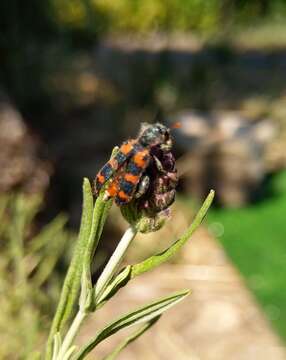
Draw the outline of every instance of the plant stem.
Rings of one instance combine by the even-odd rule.
[[[83,321],[86,317],[88,313],[80,309],[79,310],[70,327],[66,335],[59,352],[56,358],[58,360],[62,360],[67,352],[71,346],[78,332]]]
[[[137,233],[135,227],[129,227],[125,232],[118,245],[108,262],[98,280],[95,286],[95,299],[99,299],[103,292],[118,268],[130,244],[135,237]]]
[[[133,227],[131,227],[126,230],[118,245],[104,269],[95,286],[96,299],[98,299],[103,292],[113,276],[121,262],[123,257],[132,241],[137,233],[136,229]],[[79,330],[82,323],[89,313],[84,308],[80,306],[79,310],[70,327],[65,337],[56,359],[59,360],[63,360],[67,352],[71,346]]]

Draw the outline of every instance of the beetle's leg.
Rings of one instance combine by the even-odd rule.
[[[164,173],[166,173],[166,171],[165,171],[161,162],[155,155],[153,155],[154,161],[155,159],[155,164],[159,172]]]
[[[150,180],[149,176],[145,175],[145,177],[144,175],[139,183],[137,190],[135,194],[135,198],[137,198],[137,199],[144,195],[148,189],[149,188]]]

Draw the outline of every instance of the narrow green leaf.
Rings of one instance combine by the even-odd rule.
[[[50,243],[51,239],[52,239],[60,233],[63,229],[68,220],[66,215],[62,214],[59,214],[59,215],[43,228],[42,231],[29,241],[27,252],[29,254],[34,253]]]
[[[127,281],[122,282],[120,287],[114,287],[113,289],[112,296],[114,296],[117,291],[128,283],[129,280],[145,272],[149,271],[170,259],[174,255],[175,255],[189,239],[202,222],[213,200],[215,192],[212,189],[211,191],[198,212],[194,220],[190,226],[185,232],[180,239],[179,239],[161,253],[154,255],[139,263],[131,266],[131,271],[125,280]],[[126,268],[120,272],[122,273]]]
[[[91,267],[92,261],[102,233],[104,225],[108,215],[109,210],[112,205],[112,200],[107,201],[103,201],[104,192],[101,192],[96,201],[94,208],[92,225],[89,238],[86,244],[85,251],[82,261],[82,273],[81,282],[83,291],[80,298],[80,306],[86,310],[84,311],[95,311],[95,304],[93,288],[91,273]]]
[[[52,344],[54,335],[62,329],[70,315],[73,307],[76,301],[79,289],[82,269],[82,264],[86,243],[89,237],[92,223],[93,199],[92,192],[89,180],[85,177],[83,184],[83,207],[80,230],[78,238],[73,255],[63,286],[57,309],[55,314],[47,343],[46,360],[50,360],[52,353]]]
[[[52,325],[47,345],[46,360],[50,360],[51,358],[52,340],[55,333],[61,330],[69,319],[72,313],[72,311],[77,301],[82,278],[83,270],[86,277],[85,279],[87,288],[91,288],[91,281],[90,266],[96,249],[103,230],[103,227],[113,201],[103,201],[103,191],[98,197],[93,208],[93,197],[91,187],[89,180],[85,178],[83,185],[83,211],[79,235],[70,266],[66,277],[64,283],[57,310]]]
[[[123,340],[110,354],[103,359],[104,360],[112,360],[116,359],[120,352],[130,344],[142,335],[149,329],[160,319],[161,315],[159,315],[146,323],[130,335]]]
[[[103,200],[105,189],[103,188],[100,193],[96,200],[93,212],[93,217],[92,222],[91,229],[88,240],[85,247],[85,251],[83,259],[83,263],[81,283],[83,292],[82,292],[80,300],[80,306],[85,308],[86,311],[93,311],[95,308],[95,302],[92,289],[93,288],[91,274],[91,267],[92,261],[100,239],[103,229],[105,223],[110,209],[112,205],[112,200],[106,201]],[[111,157],[115,155],[119,148],[115,147],[112,152]]]
[[[63,360],[70,360],[73,354],[77,347],[75,345],[71,347],[70,347],[68,351],[66,353],[63,358]]]
[[[52,360],[56,360],[58,353],[62,343],[61,336],[59,332],[55,334],[53,344],[53,351]]]
[[[170,259],[173,255],[179,251],[182,247],[189,239],[202,222],[213,200],[215,192],[211,190],[191,225],[179,239],[168,248],[162,252],[152,256],[145,260],[139,263],[132,266],[131,275],[131,279],[143,273],[151,270]]]
[[[100,307],[107,301],[122,287],[126,285],[130,278],[131,268],[131,266],[129,265],[121,271],[110,283],[106,288],[102,295],[101,296],[98,300],[96,307],[98,308]]]
[[[93,257],[99,242],[108,213],[112,204],[112,200],[107,201],[103,201],[103,197],[104,193],[102,191],[96,201],[94,206],[92,224],[89,236],[85,246],[84,256],[82,260],[83,269],[86,276],[86,280],[90,288],[92,288],[91,275],[91,265]]]
[[[80,349],[78,353],[74,356],[74,360],[84,359],[86,355],[92,351],[98,344],[107,338],[121,330],[130,326],[139,324],[143,322],[148,322],[162,314],[162,313],[176,304],[185,298],[189,294],[189,290],[185,290],[173,294],[144,306],[140,308],[121,317],[117,320],[108,325],[96,335],[93,339]]]
[[[18,284],[23,284],[26,288],[27,276],[24,265],[24,240],[27,221],[27,217],[29,212],[29,202],[25,198],[23,194],[18,196],[14,196],[12,200],[11,208],[12,212],[12,224],[9,228],[10,246],[10,250],[13,261],[13,269],[15,273]]]
[[[3,215],[5,210],[6,210],[9,200],[9,196],[5,194],[1,194],[0,201],[0,219],[1,219]]]
[[[48,278],[52,272],[59,258],[63,252],[66,243],[69,238],[67,234],[59,230],[59,233],[54,235],[56,237],[50,242],[50,246],[48,251],[43,251],[42,258],[37,265],[35,273],[31,280],[36,285],[34,286],[40,287]]]
[[[29,354],[29,360],[41,360],[41,355],[40,351],[36,351],[31,354]]]
[[[6,209],[7,209],[10,198],[10,196],[5,194],[6,195],[1,194],[0,199],[0,234],[1,236],[5,228],[5,221],[4,217]]]

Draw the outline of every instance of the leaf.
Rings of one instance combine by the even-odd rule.
[[[9,196],[5,194],[6,195],[1,194],[0,201],[0,219],[1,219],[3,215],[5,210],[6,210],[9,200]]]
[[[52,360],[56,360],[58,353],[62,343],[61,336],[59,332],[55,334],[53,342],[53,351]]]
[[[85,178],[83,184],[83,207],[80,230],[77,242],[74,251],[70,266],[64,282],[57,309],[55,314],[47,343],[46,358],[47,360],[51,359],[52,351],[52,343],[55,334],[60,331],[65,324],[69,316],[76,301],[80,285],[80,281],[82,268],[82,261],[84,254],[86,242],[89,237],[92,222],[93,200],[92,192],[89,180]]]
[[[121,283],[121,286],[115,287],[113,288],[112,295],[109,296],[107,300],[116,293],[119,289],[127,284],[129,280],[145,272],[149,271],[170,259],[174,255],[175,255],[189,239],[202,222],[213,200],[214,196],[214,191],[212,190],[204,202],[202,206],[198,212],[194,220],[190,226],[185,232],[180,239],[179,239],[161,253],[154,255],[139,263],[131,266],[131,270],[128,277],[126,277],[126,281]],[[126,268],[121,271],[121,275],[126,269]]]
[[[133,333],[127,337],[107,356],[102,360],[113,360],[117,358],[118,354],[132,342],[142,335],[149,329],[160,319],[161,315],[158,315],[158,316],[147,322]]]
[[[211,190],[191,225],[179,239],[168,248],[162,252],[152,256],[141,262],[132,266],[131,273],[131,279],[143,273],[151,270],[157,267],[171,258],[174,254],[178,252],[182,247],[189,239],[202,222],[213,200],[215,194],[214,190]]]
[[[67,222],[67,218],[64,214],[60,214],[42,229],[42,231],[29,241],[27,252],[29,254],[34,253],[44,247],[55,237],[62,231],[64,227]]]
[[[107,201],[103,201],[104,191],[99,196],[96,201],[93,212],[93,219],[91,228],[89,236],[87,241],[85,245],[84,255],[82,261],[82,270],[85,277],[85,283],[87,288],[92,289],[91,270],[91,265],[94,254],[99,242],[108,213],[112,204],[112,200]]]
[[[66,353],[65,354],[63,358],[63,360],[70,360],[73,354],[77,347],[75,345],[71,347],[70,347]]]
[[[16,277],[19,284],[25,284],[26,280],[26,275],[25,270],[23,265],[24,253],[24,240],[26,224],[27,214],[28,210],[26,202],[23,195],[18,196],[14,196],[12,200],[11,207],[12,216],[11,219],[12,224],[9,227],[10,249],[10,253],[13,260],[13,269],[15,272]]]
[[[86,355],[92,351],[98,344],[107,338],[121,330],[130,326],[139,324],[143,322],[148,322],[162,314],[162,313],[176,304],[185,298],[189,294],[189,290],[185,290],[178,292],[144,306],[119,318],[119,319],[113,322],[108,325],[102,330],[90,341],[80,349],[78,353],[74,356],[74,360],[79,360],[84,359]]]
[[[29,273],[34,275],[29,279],[34,283],[35,286],[40,287],[48,278],[54,269],[55,266],[63,252],[67,241],[72,241],[76,238],[63,229],[67,221],[67,217],[61,213],[50,223],[44,227],[44,229],[29,242],[30,245],[25,259],[26,263],[29,263],[29,259],[32,255],[34,259],[34,266],[29,268]]]
[[[91,273],[91,268],[92,260],[100,239],[103,229],[106,220],[110,209],[112,205],[112,200],[106,201],[103,200],[105,191],[105,185],[101,190],[99,195],[96,201],[93,212],[93,219],[89,238],[86,244],[85,253],[83,259],[83,265],[81,283],[81,288],[82,290],[80,298],[80,307],[85,308],[85,311],[95,311],[95,303],[93,291],[93,287]],[[118,147],[115,147],[112,152],[111,159],[118,151]]]
[[[55,234],[55,237],[50,243],[49,251],[45,251],[41,259],[38,264],[34,275],[32,281],[34,282],[35,286],[40,287],[48,278],[54,269],[57,262],[59,258],[63,252],[66,243],[69,238],[66,233],[65,234],[61,229],[58,234]]]
[[[13,270],[15,271],[15,275],[19,284],[22,284],[23,289],[27,290],[27,273],[26,268],[24,262],[25,253],[25,249],[24,242],[27,230],[34,217],[39,210],[41,202],[41,197],[37,195],[29,196],[22,194],[11,196],[11,204],[10,208],[11,214],[11,224],[8,228],[8,234],[10,241],[10,252],[13,262]]]
[[[100,307],[107,301],[122,287],[126,285],[130,278],[131,268],[129,264],[126,268],[125,268],[112,280],[103,293],[97,301],[97,306],[96,304],[97,309]]]
[[[64,283],[57,310],[52,325],[47,345],[46,360],[51,360],[52,341],[54,334],[62,329],[71,316],[73,308],[77,301],[82,278],[83,270],[86,277],[85,280],[88,287],[92,288],[91,280],[90,267],[92,260],[95,251],[102,233],[103,227],[113,201],[103,201],[103,191],[98,197],[93,208],[93,197],[91,187],[89,180],[85,177],[83,185],[83,210],[79,235],[75,248],[70,266],[66,277]]]
[[[1,194],[0,199],[0,236],[1,236],[5,228],[5,221],[4,216],[5,218],[5,212],[8,206],[8,205],[10,198],[8,195],[5,195]]]

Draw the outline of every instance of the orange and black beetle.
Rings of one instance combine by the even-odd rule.
[[[115,156],[110,159],[101,169],[97,175],[94,182],[94,192],[97,197],[101,188],[108,180],[112,179],[106,188],[104,197],[105,199],[114,198],[117,205],[121,206],[129,203],[132,199],[142,197],[148,190],[153,179],[150,179],[150,172],[146,171],[148,167],[154,165],[159,173],[166,174],[164,166],[157,155],[160,154],[164,156],[171,153],[172,145],[172,140],[170,134],[170,129],[159,123],[154,124],[143,124],[138,137],[124,142]],[[174,169],[173,173],[176,179],[173,188],[177,185],[177,179],[176,172]]]

